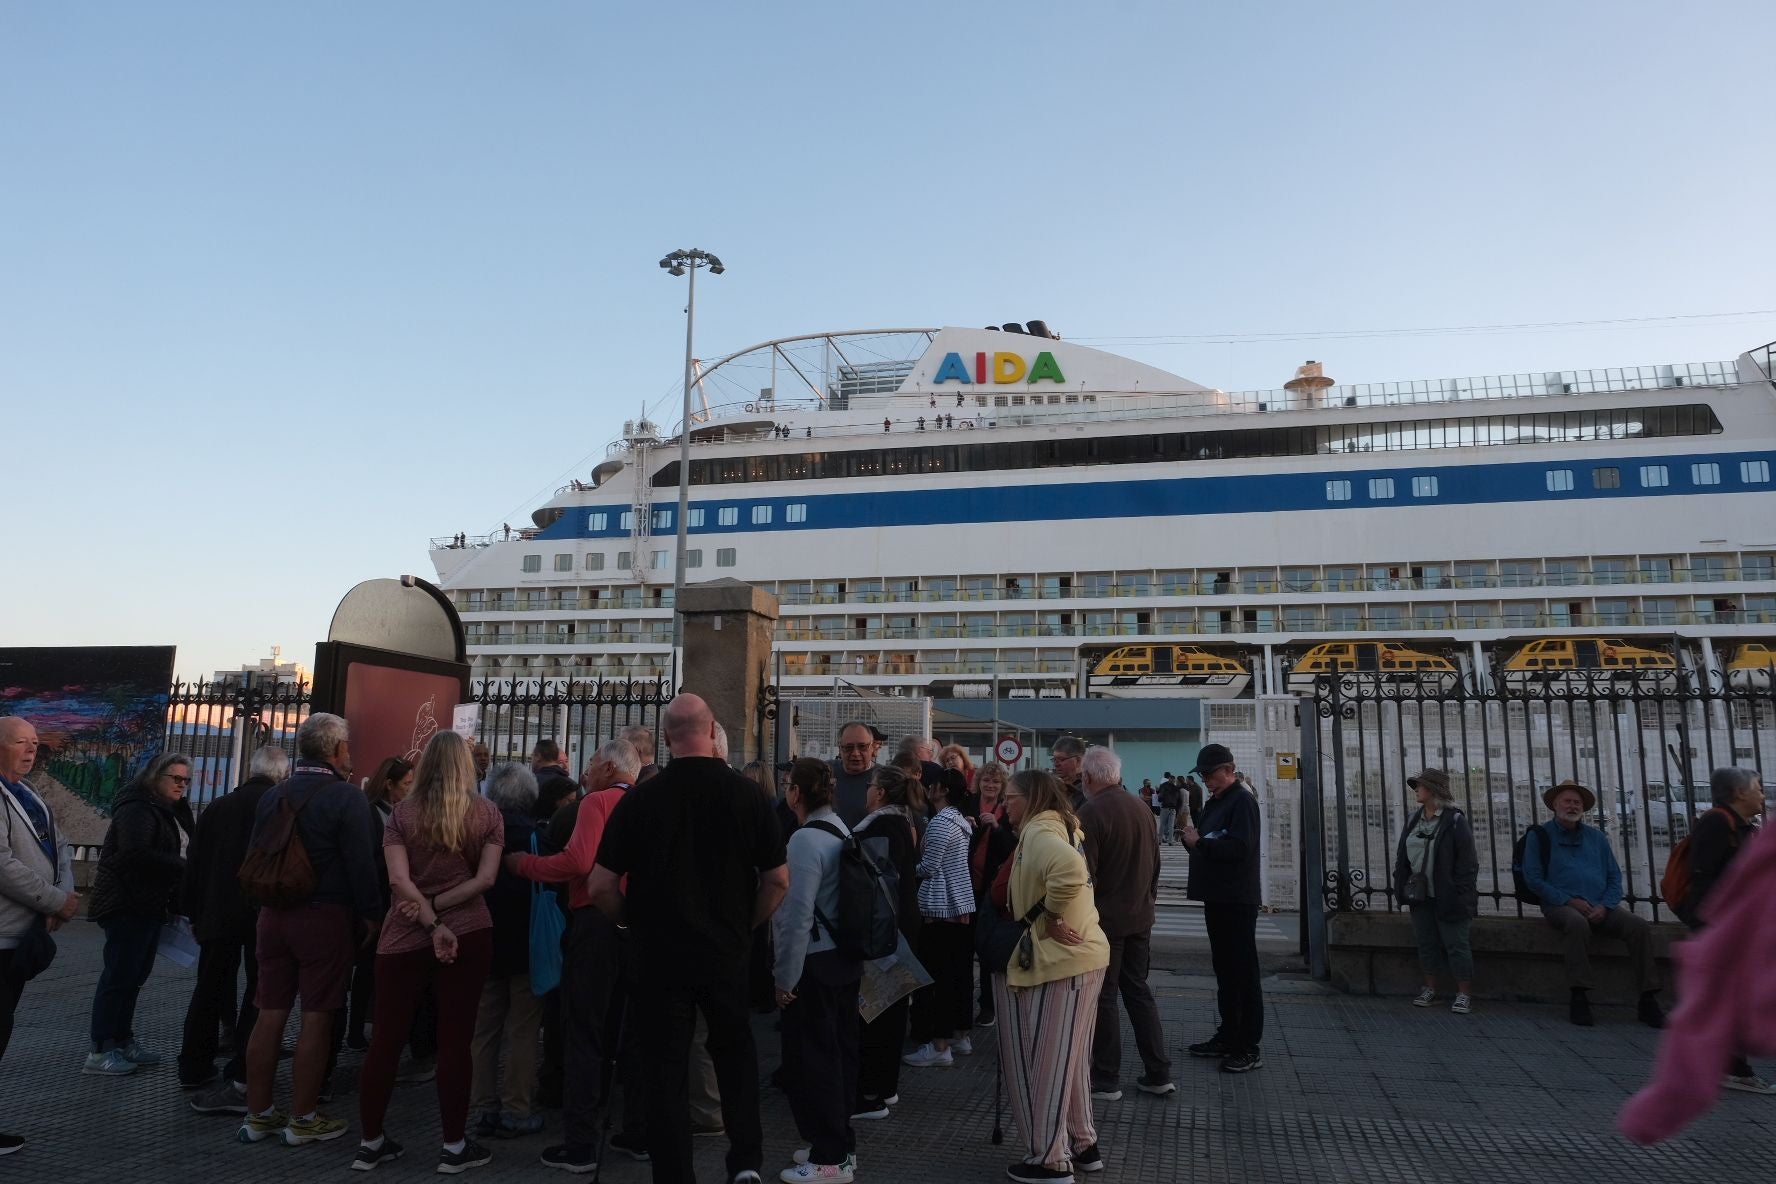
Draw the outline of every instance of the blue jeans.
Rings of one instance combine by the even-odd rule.
[[[140,989],[152,972],[161,926],[161,921],[115,915],[98,922],[105,933],[102,970],[97,984],[91,1012],[90,1035],[93,1052],[103,1052],[127,1044],[133,1037],[133,1017]]]

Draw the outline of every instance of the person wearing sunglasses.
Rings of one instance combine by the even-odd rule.
[[[192,783],[192,760],[184,754],[168,753],[155,758],[115,799],[97,867],[88,915],[105,933],[102,969],[93,1000],[89,1033],[92,1044],[81,1071],[86,1074],[118,1076],[161,1063],[161,1055],[144,1048],[134,1036],[133,1021],[139,991],[152,971],[162,925],[179,915],[180,892],[194,820],[186,796]]]

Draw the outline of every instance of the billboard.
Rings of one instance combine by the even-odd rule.
[[[175,646],[120,647],[29,647],[0,649],[0,715],[24,716],[36,729],[41,744],[35,776],[53,778],[95,807],[108,808],[120,789],[163,749],[175,651]]]
[[[454,707],[468,700],[468,667],[464,664],[340,642],[328,642],[318,645],[313,710],[340,713],[348,722],[356,777],[361,780],[387,757],[396,756],[413,761],[436,731],[451,729]]]

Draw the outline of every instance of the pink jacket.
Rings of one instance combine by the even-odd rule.
[[[1749,840],[1700,910],[1707,925],[1702,932],[1674,947],[1680,1002],[1669,1018],[1649,1084],[1628,1100],[1617,1120],[1627,1138],[1645,1144],[1661,1141],[1680,1132],[1717,1102],[1728,1063],[1734,1054],[1776,1054],[1776,839],[1762,833]]]

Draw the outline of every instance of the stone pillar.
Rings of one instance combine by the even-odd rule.
[[[705,699],[729,737],[730,762],[738,768],[760,753],[759,695],[770,682],[772,643],[779,613],[778,600],[773,594],[729,577],[685,586],[678,609],[683,615],[683,674],[680,687]]]

